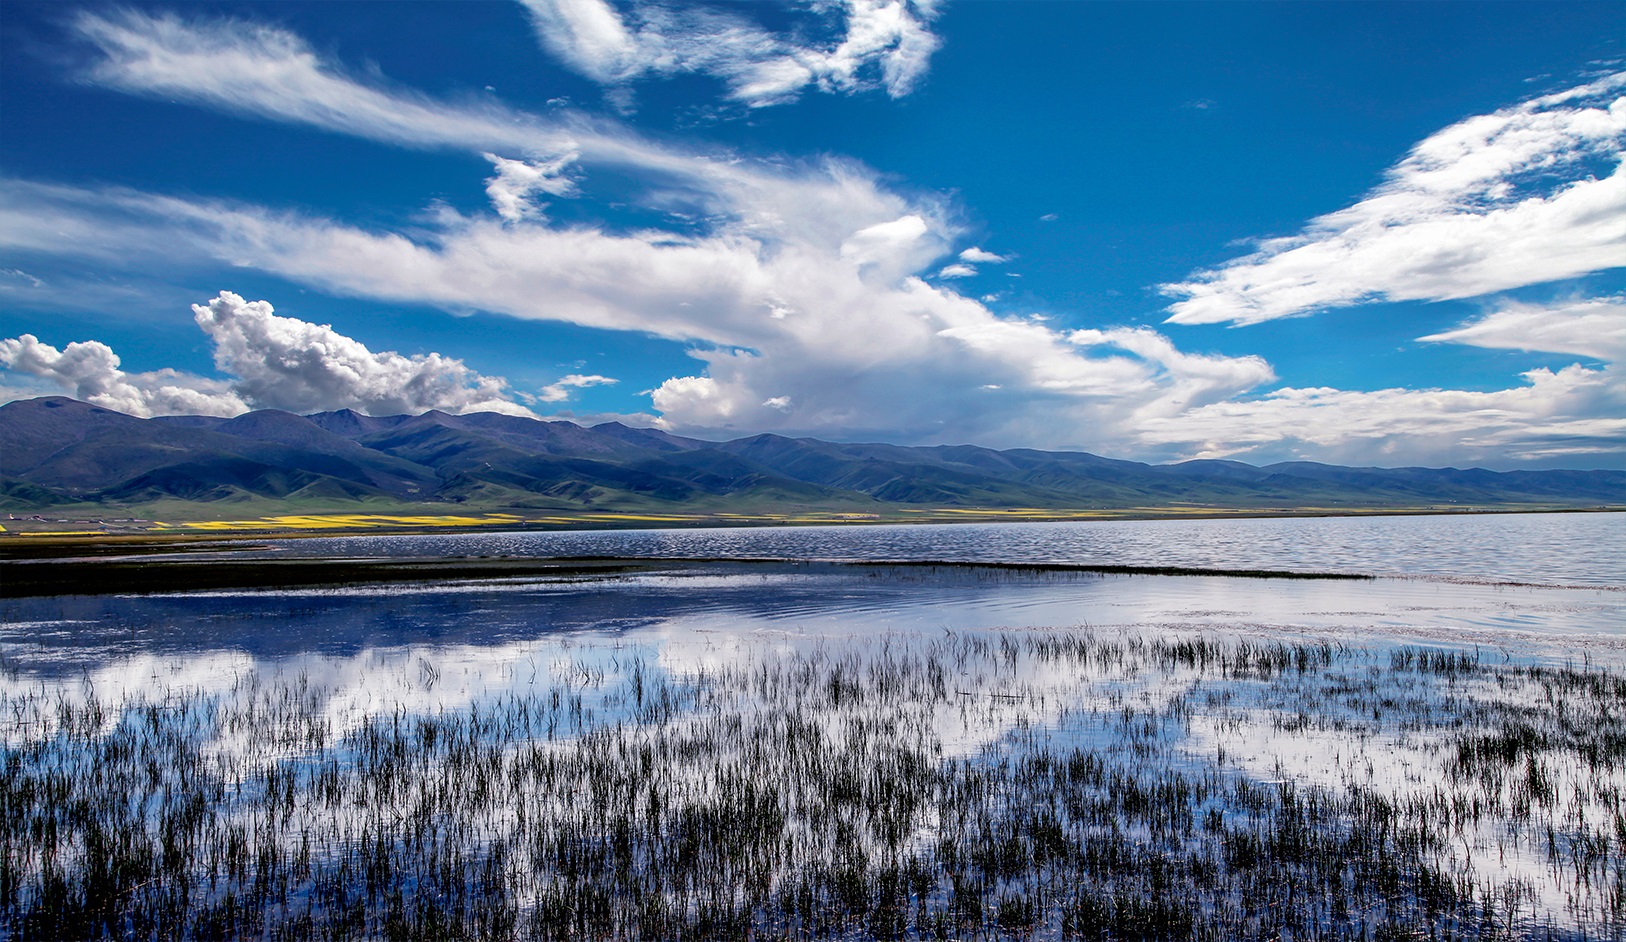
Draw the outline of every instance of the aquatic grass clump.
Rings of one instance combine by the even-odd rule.
[[[427,711],[384,702],[347,712],[311,677],[246,674],[229,690],[154,689],[119,704],[42,685],[10,684],[0,699],[4,775],[0,777],[0,911],[8,938],[951,938],[1386,939],[1619,938],[1626,927],[1626,681],[1608,669],[1488,664],[1469,652],[1181,637],[1149,639],[1063,631],[734,644],[685,660],[669,646],[560,646],[539,682]],[[408,677],[423,690],[441,683],[439,667],[423,659]]]

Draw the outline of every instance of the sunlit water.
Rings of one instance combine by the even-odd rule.
[[[1482,648],[1508,660],[1626,662],[1626,514],[1517,515],[653,530],[320,538],[278,541],[267,551],[279,555],[386,556],[630,556],[664,558],[925,559],[1177,566],[1401,574],[1368,580],[1289,580],[1200,576],[1134,576],[846,566],[826,563],[717,565],[707,570],[570,579],[4,600],[0,605],[0,654],[12,679],[80,676],[129,657],[213,657],[224,651],[268,667],[295,654],[348,659],[407,648],[470,652],[521,642],[615,643],[653,639],[663,644],[724,636],[809,638],[1082,627],[1127,631],[1188,631],[1334,641],[1357,645],[1415,642]]]
[[[869,661],[963,637],[1019,640],[1075,633],[1097,639],[1218,638],[1229,644],[1327,644],[1351,654],[1350,677],[1382,669],[1397,645],[1458,652],[1484,663],[1626,667],[1626,554],[1620,545],[1625,515],[1560,515],[753,529],[333,538],[280,542],[278,555],[736,557],[817,560],[976,560],[1377,573],[1382,579],[1326,581],[1200,576],[1133,576],[799,563],[746,564],[563,580],[519,579],[447,584],[6,600],[0,608],[0,704],[35,704],[34,719],[7,726],[0,741],[13,748],[52,733],[51,704],[106,704],[110,732],[123,710],[195,696],[232,703],[294,689],[337,744],[384,718],[488,715],[562,691],[587,705],[570,734],[638,722],[627,684],[686,685],[713,673],[849,651]],[[944,757],[995,758],[1043,744],[1105,749],[1125,761],[1226,770],[1267,783],[1283,779],[1319,788],[1378,788],[1395,795],[1426,794],[1446,780],[1439,736],[1465,686],[1430,693],[1432,681],[1384,681],[1384,698],[1413,698],[1379,719],[1360,702],[1325,694],[1296,704],[1293,684],[1275,688],[1151,667],[1093,672],[1032,656],[1030,652],[955,675],[947,699],[926,711],[930,738]],[[1528,918],[1562,911],[1564,887],[1531,846],[1502,847],[1495,831],[1471,834],[1462,853],[1483,873],[1522,883]],[[267,752],[252,730],[239,728],[209,746],[237,774],[304,759],[298,749]],[[1125,705],[1160,715],[1156,760],[1131,757],[1106,719]],[[1200,689],[1225,695],[1223,709],[1191,708]],[[1618,791],[1621,783],[1572,772],[1573,781]]]
[[[1626,586],[1626,513],[1573,513],[1025,523],[727,528],[409,536],[371,536],[302,540],[282,545],[280,553],[343,556],[417,556],[478,555],[925,560],[1154,566],[1435,576],[1488,581]]]

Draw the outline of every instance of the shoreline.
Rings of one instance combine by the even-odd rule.
[[[480,523],[388,523],[395,515],[303,515],[311,519],[376,517],[378,522],[276,526],[276,518],[261,518],[257,521],[201,521],[136,530],[35,531],[10,529],[0,522],[0,561],[36,559],[72,555],[110,555],[122,548],[184,551],[205,544],[378,535],[405,536],[634,530],[748,529],[779,527],[952,525],[998,523],[1120,522],[1129,521],[1335,518],[1623,513],[1625,506],[1573,506],[1343,509],[1303,508],[1184,511],[1137,508],[1121,510],[962,509],[944,508],[917,511],[914,516],[848,515],[671,515],[601,514],[568,521],[530,521],[500,514]],[[467,514],[446,514],[448,520],[468,521]]]

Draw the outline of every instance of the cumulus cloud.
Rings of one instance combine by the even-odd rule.
[[[937,274],[938,277],[948,279],[970,277],[977,274],[977,269],[969,265],[958,263],[954,263],[940,269]]]
[[[769,430],[826,437],[1088,448],[1161,459],[1225,453],[1262,458],[1281,455],[1282,442],[1296,442],[1329,460],[1398,456],[1442,449],[1488,414],[1499,434],[1464,439],[1474,455],[1502,443],[1530,457],[1611,447],[1597,404],[1608,390],[1608,377],[1564,372],[1559,383],[1592,390],[1592,396],[1553,396],[1551,382],[1540,386],[1552,409],[1502,407],[1525,402],[1517,390],[1500,400],[1399,390],[1383,394],[1285,389],[1248,402],[1236,398],[1273,381],[1262,358],[1191,354],[1150,328],[1060,331],[1035,318],[997,317],[981,303],[911,274],[878,279],[878,264],[907,267],[932,227],[906,213],[841,234],[824,217],[774,225],[729,224],[706,236],[641,233],[623,236],[537,224],[451,218],[421,241],[263,209],[117,191],[12,185],[6,208],[22,222],[48,218],[52,226],[10,225],[0,213],[0,240],[23,238],[38,250],[47,231],[69,233],[55,248],[135,264],[156,244],[171,258],[188,256],[260,268],[341,294],[481,309],[691,340],[703,369],[664,381],[651,394],[663,428],[705,437]],[[871,194],[868,180],[847,183],[856,193]],[[1564,441],[1535,440],[1566,428]],[[1386,414],[1396,418],[1392,427],[1368,418]],[[111,213],[121,226],[99,225]]]
[[[121,360],[108,345],[96,341],[74,342],[60,350],[39,340],[33,335],[23,333],[20,337],[0,340],[0,363],[10,370],[46,380],[76,398],[102,407],[141,417],[174,414],[233,416],[249,410],[246,402],[232,390],[228,383],[166,369],[142,373],[127,373],[120,368]]]
[[[1458,435],[1467,454],[1500,446],[1537,456],[1607,450],[1621,405],[1614,373],[1582,368],[1526,375],[1527,385],[1501,392],[1280,390],[1244,399],[1275,380],[1263,359],[1183,352],[1164,334],[1142,328],[1062,331],[1035,317],[1004,316],[926,276],[956,265],[996,264],[994,253],[966,248],[953,211],[928,194],[903,193],[852,162],[771,163],[653,143],[613,123],[588,121],[559,109],[546,120],[488,105],[452,104],[389,88],[379,76],[357,81],[283,31],[122,13],[81,17],[81,32],[105,50],[92,78],[106,85],[408,146],[452,148],[490,156],[495,175],[485,182],[497,213],[469,218],[447,211],[409,232],[380,231],[266,207],[121,190],[10,182],[0,188],[0,242],[28,253],[92,258],[110,271],[150,264],[230,265],[269,272],[331,293],[647,333],[692,344],[695,374],[670,377],[650,393],[664,428],[700,435],[768,431],[829,437],[1093,448],[1157,458],[1226,453],[1262,457],[1299,445],[1327,458],[1447,452]],[[626,231],[551,224],[532,203],[540,195],[570,195],[569,185],[607,166],[633,171],[639,205],[684,216],[682,226]],[[419,358],[373,353],[358,344],[325,369],[292,356],[288,389],[313,396],[349,363],[357,382],[333,388],[375,390],[366,377],[411,371]],[[1582,235],[1595,230],[1596,199],[1619,175],[1531,197],[1481,186],[1493,212],[1573,212]],[[1528,106],[1535,113],[1568,115],[1578,141],[1604,140],[1586,121],[1616,119],[1584,91]],[[449,368],[445,359],[418,368],[431,377],[457,375],[453,400],[505,402],[499,381]],[[1419,170],[1404,194],[1461,192],[1470,162],[1445,154],[1424,162],[1458,172],[1435,178]],[[267,308],[243,315],[244,363],[280,346],[249,328],[278,321]],[[271,395],[279,366],[234,368],[264,379],[253,395]],[[1504,179],[1529,190],[1525,173],[1481,170],[1475,180]],[[1573,171],[1572,152],[1547,146],[1559,170]],[[606,8],[635,33],[647,20]],[[1396,421],[1390,430],[1366,417],[1385,414]],[[1523,216],[1504,225],[1538,231]],[[328,329],[305,325],[324,346]]]
[[[1626,365],[1626,297],[1616,297],[1574,300],[1556,304],[1507,303],[1495,311],[1458,328],[1417,338],[1425,342],[1451,342],[1488,348],[1565,353]]]
[[[1345,209],[1315,219],[1297,236],[1265,240],[1255,253],[1163,288],[1181,299],[1170,306],[1169,322],[1247,324],[1377,300],[1435,300],[1475,297],[1626,265],[1626,96],[1626,73],[1617,73],[1590,83],[1456,123],[1419,142],[1368,197]],[[1613,168],[1601,180],[1591,173],[1600,162]]]
[[[459,360],[433,353],[408,357],[392,351],[373,352],[360,342],[325,326],[275,314],[269,301],[250,302],[227,290],[205,304],[193,305],[194,321],[214,342],[214,362],[220,370],[235,377],[233,388],[247,401],[258,407],[307,412],[345,408],[376,415],[418,413],[434,409],[450,412],[498,412],[530,416],[530,411],[506,399],[504,379],[480,375]]]
[[[493,164],[497,175],[487,180],[486,192],[499,216],[510,223],[527,218],[542,218],[546,207],[533,201],[534,196],[544,193],[562,197],[574,196],[577,192],[575,182],[561,174],[579,155],[573,152],[543,161],[515,160],[485,152],[484,157]]]
[[[926,72],[939,40],[930,32],[933,4],[903,0],[844,0],[812,7],[815,18],[838,20],[837,36],[824,46],[767,31],[733,12],[652,4],[627,5],[625,15],[607,0],[524,0],[541,43],[570,68],[602,84],[620,88],[641,77],[696,73],[715,76],[727,84],[729,97],[754,108],[792,101],[808,86],[831,92],[851,92],[879,86],[894,98],[908,94]]]
[[[0,364],[13,372],[43,379],[80,400],[136,416],[187,414],[233,416],[256,408],[306,412],[346,408],[377,415],[417,413],[435,409],[456,413],[486,411],[529,416],[533,413],[507,399],[504,380],[477,373],[458,360],[435,353],[410,357],[392,352],[378,353],[327,326],[275,315],[268,301],[251,302],[224,290],[214,300],[193,306],[195,322],[213,340],[215,365],[230,379],[207,378],[170,369],[139,373],[123,372],[119,355],[100,341],[74,342],[59,350],[29,334],[0,341]],[[568,376],[560,382],[589,385],[613,379]]]
[[[539,401],[551,403],[563,402],[569,400],[573,389],[585,388],[595,386],[617,384],[618,380],[613,378],[595,374],[590,375],[570,374],[542,388],[536,397]]]
[[[996,264],[1006,262],[1009,258],[984,250],[979,247],[971,247],[960,252],[958,257],[962,262],[980,264]]]

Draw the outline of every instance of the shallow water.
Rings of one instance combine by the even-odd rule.
[[[1606,588],[1514,586],[1399,578],[1354,581],[1286,580],[1227,577],[1004,573],[972,570],[770,564],[744,567],[720,565],[711,572],[627,575],[557,581],[529,580],[331,589],[224,591],[134,596],[85,596],[8,600],[0,624],[0,652],[11,666],[31,674],[71,674],[134,654],[184,656],[226,649],[269,660],[305,652],[350,656],[374,647],[496,645],[537,637],[609,640],[694,631],[744,635],[768,631],[814,637],[1065,627],[1204,630],[1337,639],[1356,644],[1409,640],[1484,646],[1518,658],[1563,659],[1580,653],[1603,662],[1626,659],[1626,593]]]
[[[0,601],[0,746],[12,754],[90,770],[100,744],[170,723],[191,738],[189,762],[220,789],[219,820],[255,819],[274,781],[299,782],[292,820],[355,846],[352,832],[396,839],[401,815],[456,791],[433,747],[397,793],[380,798],[362,756],[386,729],[458,728],[497,765],[531,751],[530,721],[546,714],[548,754],[594,756],[605,741],[633,750],[653,741],[690,744],[696,724],[748,730],[787,710],[858,743],[878,729],[975,780],[970,764],[1003,770],[1022,755],[1066,759],[1083,751],[1131,777],[1214,781],[1240,801],[1255,782],[1281,795],[1375,795],[1442,814],[1429,796],[1464,795],[1496,806],[1428,858],[1451,873],[1468,866],[1514,901],[1504,926],[1571,925],[1617,930],[1619,899],[1599,890],[1571,900],[1576,874],[1618,873],[1618,859],[1559,866],[1537,839],[1575,842],[1605,833],[1626,792],[1620,769],[1601,773],[1555,746],[1530,755],[1572,805],[1508,811],[1517,775],[1481,786],[1452,777],[1453,740],[1528,723],[1548,677],[1520,665],[1573,665],[1587,678],[1626,667],[1626,584],[1616,543],[1623,515],[991,525],[328,538],[277,543],[279,555],[586,555],[954,559],[1403,573],[1362,580],[1296,580],[1206,576],[1136,576],[828,563],[720,563],[610,576],[313,589],[14,599]],[[1263,673],[1160,662],[1152,646],[1196,638],[1239,650],[1325,652],[1325,665]],[[517,807],[552,816],[575,807],[535,784],[484,806],[468,850],[537,833],[509,819]],[[709,802],[717,768],[674,763],[667,800]],[[1472,667],[1431,672],[1393,666],[1409,650],[1448,651]],[[945,831],[922,811],[904,848],[929,860]],[[315,780],[326,771],[371,803],[324,805]],[[648,691],[675,692],[685,706],[655,721],[645,715]],[[806,680],[791,700],[759,692],[756,677]],[[1254,813],[1224,805],[1221,825],[1245,837]],[[1598,695],[1590,707],[1616,717],[1618,694]],[[1200,831],[1174,850],[1221,841]],[[801,788],[801,774],[781,769],[786,788]],[[519,711],[527,732],[506,734]],[[292,824],[277,839],[295,847]],[[869,762],[861,748],[841,761]],[[749,752],[749,735],[727,749]]]

